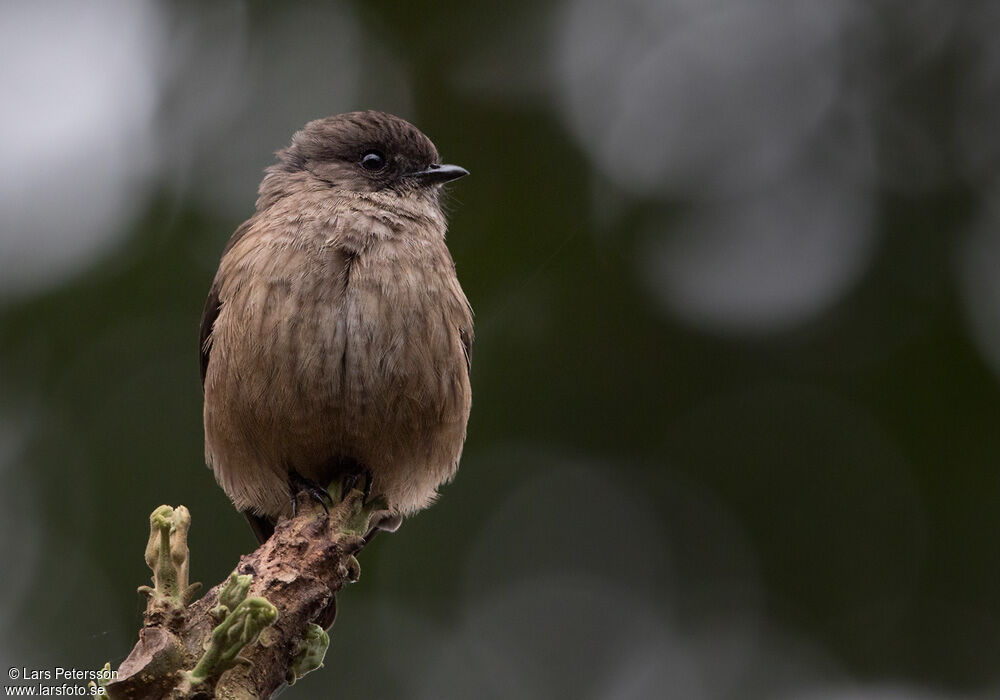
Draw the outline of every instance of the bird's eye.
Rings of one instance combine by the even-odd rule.
[[[377,150],[368,150],[362,157],[359,164],[366,170],[374,172],[382,170],[386,165],[386,159],[384,154]]]

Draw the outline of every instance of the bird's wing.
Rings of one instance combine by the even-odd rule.
[[[217,285],[213,283],[206,301],[201,320],[200,333],[200,372],[202,387],[204,387],[211,351],[211,334],[215,321],[219,314],[221,306]]]
[[[214,280],[210,289],[201,318],[199,343],[200,353],[200,372],[202,387],[204,386],[211,350],[211,337],[213,328],[221,307],[218,285],[218,280]],[[223,257],[247,232],[251,226],[253,218],[245,222],[233,233],[223,251]]]
[[[472,333],[466,328],[459,328],[459,334],[463,347],[466,365],[469,376],[471,379],[471,370],[472,352],[473,340]]]

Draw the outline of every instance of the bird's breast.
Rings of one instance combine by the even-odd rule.
[[[258,269],[248,269],[243,284],[234,285],[216,324],[216,349],[223,357],[227,395],[263,416],[264,422],[306,432],[328,425],[349,434],[371,433],[372,426],[423,429],[436,421],[458,420],[468,409],[468,383],[459,329],[471,325],[467,303],[459,285],[447,250],[430,242],[390,240],[365,249],[326,247],[285,251],[260,261]]]
[[[358,404],[380,403],[394,412],[402,407],[435,411],[447,410],[452,392],[449,386],[464,368],[459,335],[467,305],[458,285],[450,259],[431,245],[409,241],[392,246],[383,245],[367,253],[358,254],[351,259],[337,319],[337,337],[342,346],[339,359],[327,364],[339,382],[334,393],[351,398]]]

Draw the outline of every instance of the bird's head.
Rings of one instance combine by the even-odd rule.
[[[269,181],[291,175],[308,179],[342,193],[360,193],[383,192],[402,196],[427,195],[436,197],[440,185],[468,174],[465,169],[455,165],[442,164],[436,148],[429,138],[407,121],[383,112],[366,111],[347,113],[312,121],[295,134],[290,145],[277,153],[279,162],[267,170],[268,175],[261,187],[262,199]]]

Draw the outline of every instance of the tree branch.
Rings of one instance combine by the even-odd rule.
[[[153,512],[146,560],[153,572],[153,586],[139,589],[149,597],[138,643],[119,668],[117,677],[104,686],[111,699],[268,698],[274,690],[321,666],[330,639],[324,630],[332,625],[336,612],[336,592],[360,576],[360,567],[354,555],[362,549],[371,524],[386,514],[379,503],[365,504],[362,492],[353,490],[327,513],[303,494],[299,496],[297,517],[280,522],[271,538],[251,554],[243,556],[230,577],[207,592],[201,599],[190,603],[198,584],[189,586],[187,536],[190,519],[187,508],[162,506]]]

